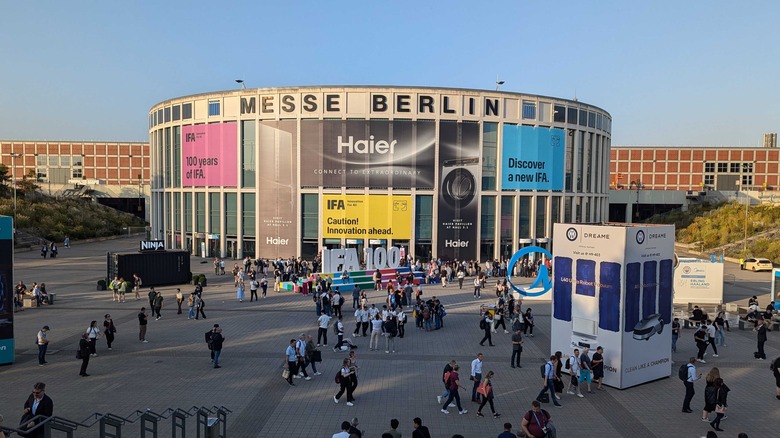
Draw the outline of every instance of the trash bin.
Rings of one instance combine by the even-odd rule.
[[[219,418],[213,417],[208,417],[207,421],[205,433],[205,438],[219,438],[220,434],[219,428],[220,424]]]
[[[56,297],[56,293],[48,293],[48,304],[53,305],[55,301]]]

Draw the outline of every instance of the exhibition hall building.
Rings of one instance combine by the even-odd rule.
[[[535,244],[550,250],[554,222],[589,223],[607,221],[610,174],[611,115],[602,109],[574,100],[499,91],[415,87],[340,86],[243,89],[177,97],[158,103],[149,111],[150,165],[150,220],[152,236],[165,242],[167,248],[182,248],[204,257],[314,257],[322,248],[371,248],[395,246],[421,260],[437,257],[458,260],[508,258],[519,248]]]

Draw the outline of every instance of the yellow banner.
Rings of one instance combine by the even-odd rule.
[[[322,234],[324,238],[403,239],[411,239],[412,213],[412,196],[406,195],[323,195]]]

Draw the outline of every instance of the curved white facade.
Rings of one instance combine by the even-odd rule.
[[[418,258],[479,259],[507,258],[519,247],[535,244],[549,248],[553,222],[599,222],[607,219],[611,116],[602,109],[576,101],[501,91],[403,87],[301,87],[236,90],[175,98],[155,105],[150,111],[151,179],[151,226],[156,238],[165,239],[169,248],[187,248],[197,255],[233,257],[313,257],[323,247],[378,247],[401,246]]]

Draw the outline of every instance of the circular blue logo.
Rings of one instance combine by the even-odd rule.
[[[645,240],[645,234],[643,230],[638,230],[636,234],[636,241],[638,244],[642,244]]]
[[[578,238],[578,233],[576,229],[572,227],[569,227],[566,232],[566,236],[569,241],[574,241]]]
[[[511,288],[522,296],[533,297],[543,295],[551,290],[552,286],[549,276],[547,267],[543,264],[540,265],[537,275],[533,282],[530,286],[524,288],[513,284],[510,275],[514,268],[515,264],[527,255],[534,253],[542,253],[552,260],[552,254],[545,249],[537,246],[528,246],[516,252],[511,258],[508,265],[506,279]],[[572,228],[568,230],[574,230],[576,240],[576,230]],[[567,238],[569,234],[567,230]]]

